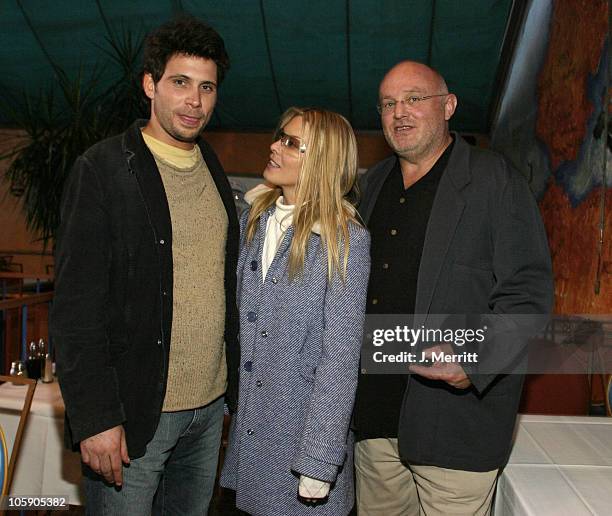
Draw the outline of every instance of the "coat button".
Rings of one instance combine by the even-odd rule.
[[[273,284],[277,284],[278,283],[278,279],[275,277],[273,277],[271,281],[272,281]]]
[[[162,239],[158,242],[162,245],[166,244],[165,243],[165,240],[163,239]]]
[[[257,269],[257,261],[253,260],[250,265],[252,271],[256,271]]]
[[[259,387],[263,386],[262,385],[262,381],[261,380],[257,380],[256,382],[256,386]]]
[[[247,434],[250,436],[254,434],[254,431],[251,429],[247,429]]]
[[[256,313],[251,311],[247,313],[247,320],[250,322],[255,322],[257,319],[257,315]]]
[[[252,361],[246,361],[244,364],[244,368],[247,372],[251,372],[252,368]]]
[[[391,235],[393,236],[397,235],[398,231],[395,229],[391,229],[390,232]]]
[[[269,335],[268,334],[267,331],[262,331],[261,334],[262,337],[265,338]]]
[[[160,339],[158,339],[157,342],[158,345],[161,345],[162,344],[162,340]]]

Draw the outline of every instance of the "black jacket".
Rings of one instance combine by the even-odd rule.
[[[525,179],[498,154],[470,146],[459,136],[455,134],[455,144],[438,188],[427,227],[418,276],[415,313],[421,314],[417,328],[433,314],[474,314],[497,330],[507,324],[521,324],[545,321],[545,317],[531,317],[535,314],[549,314],[554,298],[550,256],[545,232],[537,205]],[[414,374],[408,383],[403,402],[398,434],[400,455],[407,462],[470,471],[489,471],[501,466],[507,461],[523,380],[521,374],[496,374],[520,357],[525,344],[506,338],[501,330],[494,338],[487,338],[480,349],[468,349],[479,353],[478,365],[466,364],[464,368],[473,385],[467,390],[454,389],[443,382],[429,381]],[[362,185],[364,193],[359,209],[364,220],[368,223],[380,191],[397,158],[393,156],[379,163],[364,175]]]
[[[142,456],[157,427],[164,399],[167,379],[173,304],[172,230],[169,209],[162,180],[153,157],[143,140],[140,129],[147,121],[138,121],[124,133],[96,144],[77,159],[66,185],[62,201],[61,222],[56,241],[55,264],[55,292],[50,323],[51,335],[55,344],[59,380],[67,415],[67,437],[74,446],[82,440],[119,424],[124,424],[130,458]],[[235,296],[239,230],[231,189],[220,163],[209,145],[201,140],[199,145],[225,207],[229,220],[226,249],[225,273],[226,315],[225,339],[228,370],[227,402],[233,411],[237,402],[239,352],[237,311]]]

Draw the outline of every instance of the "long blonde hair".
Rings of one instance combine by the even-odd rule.
[[[336,272],[345,280],[349,251],[349,222],[358,223],[352,202],[356,200],[356,184],[358,161],[357,145],[354,133],[348,121],[339,114],[321,109],[290,107],[281,117],[278,129],[282,129],[295,117],[302,117],[302,140],[306,145],[296,186],[296,200],[293,215],[294,236],[291,244],[289,260],[289,278],[293,279],[302,272],[308,241],[314,224],[318,223],[323,244],[327,257],[327,267],[329,280]],[[247,224],[247,242],[251,241],[256,233],[260,217],[264,211],[274,204],[282,192],[279,187],[256,198],[252,205]]]

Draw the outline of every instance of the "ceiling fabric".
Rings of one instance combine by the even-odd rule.
[[[459,98],[459,105],[452,128],[466,132],[486,133],[505,31],[513,0],[309,0],[228,0],[220,1],[184,0],[53,0],[5,0],[0,7],[0,58],[4,71],[0,84],[1,90],[15,94],[26,90],[34,94],[50,87],[54,81],[51,59],[72,76],[81,70],[86,78],[98,71],[101,86],[113,80],[115,69],[103,49],[108,49],[106,19],[111,30],[129,29],[135,36],[143,34],[181,11],[199,16],[218,30],[225,40],[232,66],[221,88],[217,110],[210,126],[226,130],[271,130],[283,110],[292,105],[325,107],[344,114],[357,130],[378,130],[380,126],[376,106],[378,85],[386,70],[401,59],[412,59],[427,63],[440,71]]]

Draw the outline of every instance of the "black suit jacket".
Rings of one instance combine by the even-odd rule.
[[[496,338],[493,332],[478,349],[479,363],[464,365],[472,383],[470,389],[458,390],[443,382],[432,381],[413,375],[408,383],[403,402],[398,435],[401,458],[409,462],[463,470],[486,471],[500,467],[507,461],[523,380],[521,374],[499,374],[514,363],[524,351],[524,342],[503,337],[502,327],[521,323],[523,314],[548,314],[552,308],[553,290],[550,256],[546,236],[537,205],[524,178],[497,153],[469,146],[460,136],[455,135],[455,144],[438,188],[427,228],[418,277],[415,313],[422,314],[417,323],[427,324],[428,314],[476,314],[476,320],[495,328],[501,334]],[[367,225],[379,193],[397,158],[393,156],[372,167],[362,178],[363,196],[359,211]]]
[[[96,144],[78,158],[67,181],[62,201],[61,222],[56,241],[55,261],[56,265],[55,293],[50,320],[51,335],[55,343],[59,382],[66,407],[68,440],[75,445],[84,439],[120,424],[124,425],[130,458],[142,456],[158,425],[166,389],[173,304],[172,228],[168,204],[163,184],[153,156],[144,142],[140,129],[147,123],[142,119],[122,134]],[[224,279],[226,303],[225,343],[228,369],[228,403],[233,410],[237,402],[239,351],[237,306],[235,301],[239,229],[231,188],[222,167],[212,149],[205,141],[199,141],[200,148],[228,215]]]

